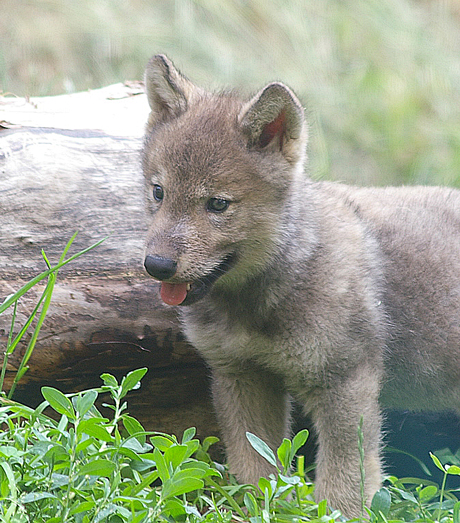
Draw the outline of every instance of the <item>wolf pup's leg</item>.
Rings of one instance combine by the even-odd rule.
[[[227,458],[231,472],[235,474],[240,482],[257,484],[260,477],[266,477],[274,471],[273,467],[251,447],[246,436],[247,431],[251,432],[263,440],[275,451],[289,432],[290,416],[290,401],[287,395],[283,390],[279,379],[259,369],[250,372],[246,370],[239,371],[234,374],[218,372],[213,372],[213,383],[212,388],[214,404],[227,454]]]
[[[360,368],[350,377],[346,378],[328,390],[322,392],[321,396],[315,399],[315,406],[312,412],[318,436],[317,472],[316,477],[316,500],[320,500],[326,498],[331,506],[341,510],[347,517],[360,515],[362,507],[361,491],[361,471],[360,462],[363,461],[364,469],[364,501],[369,505],[374,494],[381,487],[381,466],[380,462],[381,422],[378,400],[380,379],[378,373],[370,368]],[[364,457],[362,461],[358,441],[359,424],[362,417],[363,423],[362,430],[364,435],[362,446]]]

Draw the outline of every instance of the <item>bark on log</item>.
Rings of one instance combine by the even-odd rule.
[[[66,243],[75,231],[80,231],[70,252],[76,252],[109,235],[103,244],[60,270],[50,310],[29,364],[30,368],[21,381],[15,398],[32,405],[40,401],[40,386],[51,385],[70,392],[100,385],[100,373],[109,372],[120,377],[130,370],[144,366],[150,367],[140,390],[132,393],[128,399],[129,411],[149,429],[178,433],[190,426],[197,426],[201,437],[217,432],[208,392],[207,371],[203,363],[179,332],[175,311],[162,305],[158,297],[157,284],[143,271],[143,241],[146,225],[139,154],[144,125],[148,112],[146,100],[138,87],[119,85],[87,93],[29,100],[0,98],[0,302],[45,268],[41,253],[42,247],[52,263],[57,261]],[[21,326],[34,306],[43,288],[41,284],[21,299],[16,325]],[[0,357],[3,355],[11,317],[11,310],[0,315]],[[25,348],[23,343],[8,361],[6,389],[10,384]]]

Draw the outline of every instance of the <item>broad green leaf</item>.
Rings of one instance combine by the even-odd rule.
[[[166,464],[170,466],[174,470],[183,462],[186,457],[188,448],[187,449],[187,445],[173,445],[167,449],[164,453],[164,457]]]
[[[32,453],[36,456],[43,457],[51,449],[57,446],[62,448],[62,445],[58,442],[53,442],[46,438],[38,439],[33,442],[31,449]],[[37,437],[40,438],[40,436]],[[35,430],[34,433],[35,435]]]
[[[91,438],[86,438],[78,443],[76,447],[76,453],[83,452],[89,447],[93,445],[94,445],[94,440]]]
[[[446,472],[449,474],[456,475],[460,475],[460,467],[456,465],[448,465],[450,466],[446,466]]]
[[[421,489],[418,494],[420,499],[422,502],[426,502],[430,500],[437,494],[438,490],[438,488],[432,485],[430,485]]]
[[[186,456],[187,458],[192,456],[199,448],[200,447],[200,443],[198,439],[194,439],[186,442],[187,450]]]
[[[175,443],[169,438],[165,436],[158,435],[150,437],[150,441],[154,446],[155,447],[163,452],[164,452]]]
[[[77,427],[77,434],[79,435],[83,433],[102,441],[107,442],[113,441],[113,437],[104,426],[103,427],[97,419],[89,418],[91,419],[81,421]]]
[[[413,502],[411,503],[417,504],[417,501],[413,494],[411,492],[398,489],[399,493],[400,493],[401,497],[407,500]]]
[[[129,437],[122,442],[121,447],[123,448],[130,449],[135,452],[141,454],[149,451],[153,448],[152,447],[151,445],[147,443],[143,444],[135,437]]]
[[[204,484],[203,480],[192,477],[176,477],[169,479],[164,483],[161,495],[162,499],[167,499],[174,496],[178,496],[203,488]]]
[[[205,438],[202,444],[202,447],[205,452],[207,452],[212,445],[218,442],[219,442],[219,438],[218,438],[214,436],[209,436]]]
[[[136,437],[141,444],[144,445],[146,441],[146,436],[144,428],[138,420],[130,416],[126,415],[123,418],[123,424],[129,435],[131,436],[136,434]]]
[[[9,458],[22,456],[23,452],[24,451],[21,451],[15,447],[7,445],[4,445],[0,446],[0,457]]]
[[[258,486],[263,493],[269,492],[268,493],[268,495],[271,496],[272,492],[272,486],[270,482],[267,478],[263,477],[261,477],[258,482]]]
[[[59,488],[65,486],[69,484],[69,475],[67,474],[63,474],[53,473],[52,476],[52,489]]]
[[[372,512],[378,516],[381,512],[385,517],[389,514],[391,503],[391,499],[390,492],[384,487],[377,491],[372,500],[371,507]]]
[[[437,468],[441,470],[444,474],[446,471],[442,464],[437,456],[430,452],[430,456],[432,459]]]
[[[148,369],[146,368],[142,368],[130,372],[123,378],[122,383],[120,398],[124,397],[129,391],[138,388],[140,381],[146,373]]]
[[[246,432],[246,436],[249,442],[253,448],[271,464],[275,467],[277,467],[276,458],[273,452],[267,444],[262,440],[255,435],[249,432]]]
[[[256,500],[253,495],[249,492],[246,492],[244,496],[244,503],[247,509],[249,514],[252,516],[258,516],[259,514],[258,506]]]
[[[279,460],[283,466],[285,473],[289,469],[291,462],[290,456],[291,452],[291,441],[284,437],[283,441],[277,450],[277,455]]]
[[[176,471],[171,478],[172,481],[185,478],[189,478],[202,479],[206,474],[207,468],[201,467],[198,463],[194,463],[195,467],[189,467]]]
[[[138,461],[142,461],[142,458],[136,452],[129,448],[122,446],[118,448],[118,453],[122,455],[126,456],[132,460],[138,462]]]
[[[78,395],[75,402],[76,404],[76,409],[80,417],[83,417],[93,406],[97,398],[98,394],[97,390],[90,390],[82,395]]]
[[[206,463],[205,462],[192,460],[187,462],[183,463],[180,470],[197,469],[201,470],[204,473],[199,477],[203,477],[204,475],[211,467]]]
[[[301,447],[305,444],[307,440],[309,435],[309,431],[307,429],[303,429],[296,434],[292,440],[291,460],[291,462],[294,457],[294,456]]]
[[[170,474],[163,455],[158,449],[159,448],[155,448],[153,452],[153,455],[157,469],[158,473],[163,484],[170,478]]]
[[[200,477],[205,477],[210,478],[214,476],[222,478],[222,474],[217,470],[205,462],[196,460],[184,462],[181,466],[181,470],[194,469],[199,469],[203,471]]]
[[[105,386],[108,387],[112,388],[116,388],[119,386],[118,382],[114,376],[108,373],[105,373],[100,376],[103,381]]]
[[[129,523],[144,523],[148,522],[148,517],[149,511],[147,510],[142,510],[141,512],[137,512],[136,515],[131,517],[132,518],[125,521],[129,521]]]
[[[174,498],[167,500],[164,504],[163,513],[166,513],[172,521],[188,521],[183,517],[186,513],[186,509],[189,506],[185,505],[182,500],[178,500]],[[198,516],[197,521],[201,521],[203,519],[199,513]]]
[[[302,483],[301,482],[301,480],[299,476],[286,476],[282,474],[279,474],[278,476],[280,480],[286,484],[286,485],[290,486],[294,485]]]
[[[196,433],[196,428],[194,427],[190,427],[184,431],[182,439],[182,443],[184,444],[193,439]]]
[[[116,468],[116,464],[111,461],[103,459],[97,459],[86,464],[79,469],[79,475],[91,475],[109,477],[113,473]]]
[[[67,463],[69,462],[69,454],[67,448],[57,443],[48,450],[44,456],[48,461],[58,463],[58,462]]]
[[[42,387],[41,391],[43,396],[54,410],[59,413],[67,416],[70,420],[75,420],[76,418],[75,412],[71,402],[63,393],[56,389],[51,387]]]
[[[453,523],[460,523],[460,501],[459,501],[455,503],[453,510]]]
[[[222,479],[223,477],[223,475],[215,468],[210,467],[206,472],[205,477],[208,478],[212,477],[214,476]]]
[[[72,515],[91,510],[96,506],[96,502],[94,501],[85,501],[73,507],[69,514]]]

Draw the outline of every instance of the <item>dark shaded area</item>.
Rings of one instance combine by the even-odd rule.
[[[460,447],[460,418],[453,413],[416,413],[404,411],[385,411],[384,416],[385,447],[383,455],[385,466],[385,474],[400,477],[413,477],[433,481],[441,485],[443,474],[434,464],[429,454],[447,448],[454,454]],[[311,420],[302,415],[300,407],[296,404],[294,414],[294,433],[306,427],[310,430],[310,435],[306,444],[301,450],[306,459],[306,466],[313,464],[316,448],[316,439]],[[460,488],[460,476],[448,476],[447,488]],[[414,457],[421,461],[429,469],[431,476],[426,474],[418,461]],[[309,476],[313,477],[314,473]]]
[[[453,413],[418,413],[394,411],[387,411],[386,416],[385,428],[386,432],[385,442],[387,448],[384,455],[387,473],[401,477],[418,477],[432,480],[440,484],[442,480],[443,474],[434,464],[429,454],[448,447],[454,455],[460,447],[460,418]],[[397,449],[408,453],[421,460],[428,468],[433,476],[426,475],[416,460],[409,456],[404,454],[393,452],[391,448]],[[448,476],[447,488],[460,488],[460,476]]]

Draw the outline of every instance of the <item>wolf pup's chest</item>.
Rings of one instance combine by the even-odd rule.
[[[183,310],[182,319],[184,332],[187,338],[213,368],[238,369],[250,366],[263,368],[280,377],[286,389],[295,394],[301,390],[305,392],[306,388],[322,386],[326,367],[332,365],[328,360],[329,351],[325,350],[319,336],[303,325],[299,325],[282,323],[281,319],[274,317],[264,322],[254,314],[238,319],[222,310],[204,313],[198,308]]]
[[[211,313],[195,309],[183,311],[182,318],[185,334],[190,341],[208,361],[223,365],[228,365],[236,361],[254,360],[262,358],[271,351],[273,342],[260,330],[248,329],[243,322],[223,311],[215,310]]]

